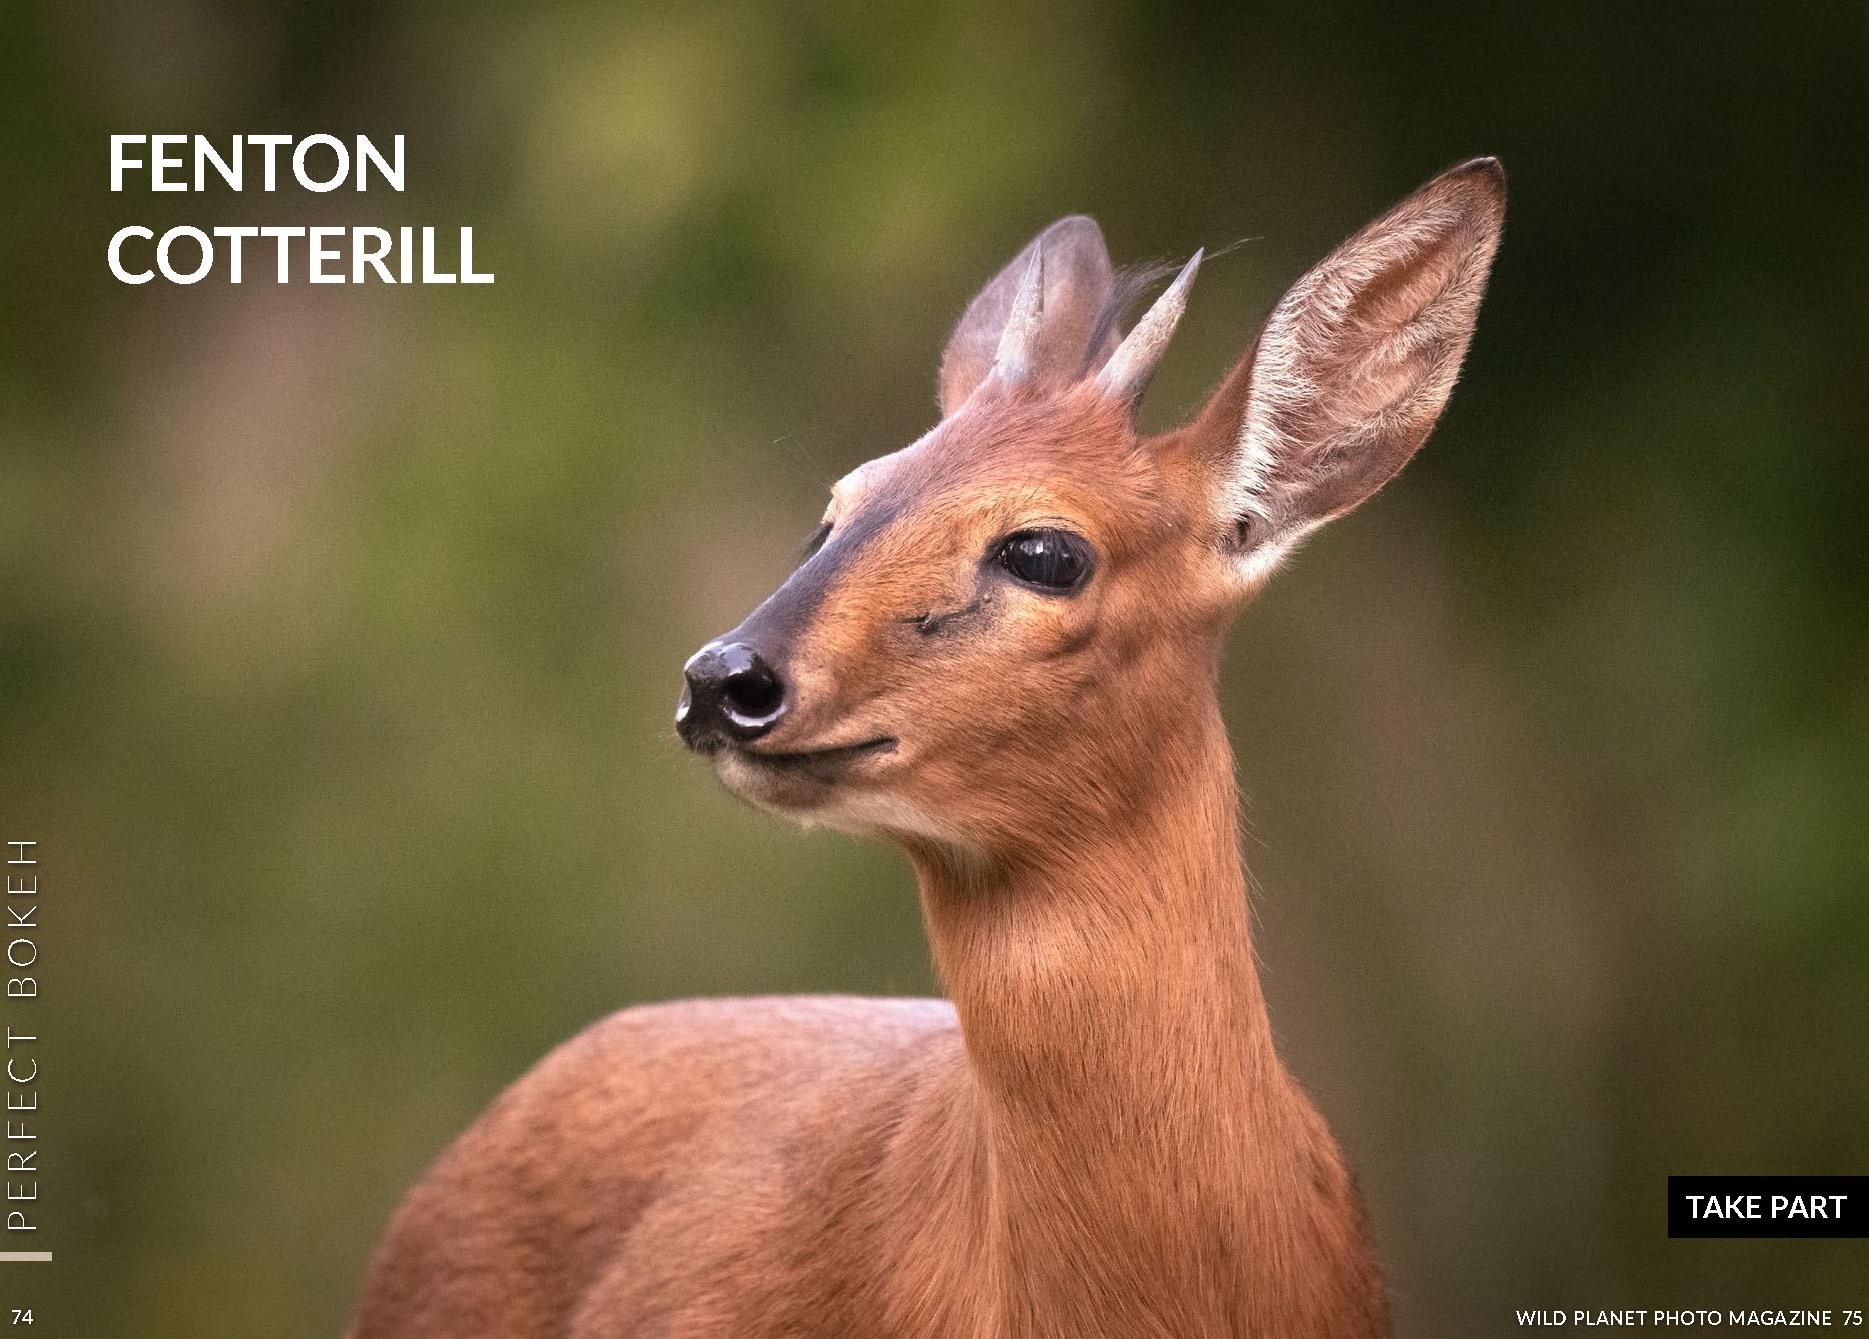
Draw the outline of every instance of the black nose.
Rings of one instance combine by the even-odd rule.
[[[785,716],[788,705],[784,683],[774,670],[751,646],[738,643],[710,643],[695,654],[684,667],[686,685],[676,711],[677,729],[685,741],[695,746],[721,734],[742,742],[756,739],[770,731]]]

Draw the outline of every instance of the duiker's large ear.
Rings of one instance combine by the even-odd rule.
[[[1233,371],[1191,429],[1197,449],[1216,466],[1218,498],[1247,576],[1262,575],[1309,530],[1353,508],[1396,474],[1426,438],[1449,396],[1468,343],[1503,223],[1505,174],[1495,159],[1477,159],[1445,172],[1337,248],[1292,287],[1269,317],[1253,352]]]
[[[975,296],[954,331],[944,353],[939,377],[938,398],[944,417],[956,411],[991,370],[1019,288],[1036,251],[1042,246],[1043,289],[1035,351],[1030,363],[1031,380],[1063,384],[1098,366],[1115,347],[1115,332],[1112,328],[1093,357],[1089,344],[1093,330],[1113,291],[1113,272],[1101,232],[1094,219],[1074,215],[1055,222],[1030,243]]]

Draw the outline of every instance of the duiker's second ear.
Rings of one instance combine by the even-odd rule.
[[[1503,221],[1505,182],[1499,163],[1487,157],[1446,171],[1333,251],[1292,287],[1270,315],[1252,354],[1232,372],[1192,428],[1196,448],[1215,466],[1220,505],[1253,571],[1263,571],[1310,529],[1353,508],[1396,474],[1426,438],[1449,396],[1469,340]]]
[[[1116,332],[1112,326],[1094,357],[1089,347],[1093,331],[1113,293],[1113,271],[1099,226],[1091,218],[1079,215],[1059,219],[1035,238],[975,296],[954,331],[944,353],[939,378],[938,397],[943,416],[954,414],[991,370],[1019,285],[1037,247],[1043,246],[1043,292],[1033,377],[1044,382],[1067,382],[1096,367],[1114,349]]]

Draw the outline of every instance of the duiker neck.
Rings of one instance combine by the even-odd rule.
[[[1074,1330],[1021,1325],[1009,1313],[1006,1334],[1107,1334],[1326,1333],[1303,1322],[1326,1305],[1305,1262],[1339,1254],[1360,1232],[1349,1219],[1350,1188],[1327,1134],[1276,1058],[1252,955],[1231,752],[1216,703],[1203,693],[1129,766],[1153,768],[1145,798],[1085,823],[1035,812],[1056,837],[985,869],[917,856],[924,912],[939,970],[958,1012],[968,1060],[957,1097],[978,1140],[985,1249],[1012,1308],[1039,1304],[1065,1316],[1081,1305]]]
[[[1147,755],[1127,758],[1125,785],[1101,813],[1046,812],[1043,772],[1075,763],[1052,759],[1034,772],[1033,840],[1002,856],[963,861],[929,851],[915,853],[925,919],[939,973],[956,1007],[975,1070],[990,1097],[1009,1104],[1057,1101],[1071,1106],[1099,1096],[1149,1105],[1180,1085],[1245,1078],[1252,1067],[1271,1062],[1270,1034],[1251,952],[1246,882],[1239,855],[1233,758],[1217,705],[1204,693],[1149,736]],[[1202,1061],[1194,1072],[1176,1071],[1198,1052]]]

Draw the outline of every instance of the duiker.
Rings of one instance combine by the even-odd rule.
[[[378,1251],[353,1331],[356,1338],[849,1336],[853,1339],[1191,1339],[1196,1336],[1373,1336],[1388,1332],[1384,1290],[1353,1184],[1331,1135],[1276,1056],[1254,963],[1237,837],[1234,763],[1215,697],[1217,651],[1227,623],[1306,534],[1376,492],[1418,449],[1450,395],[1503,222],[1503,173],[1485,158],[1446,172],[1332,252],[1289,291],[1208,403],[1182,428],[1141,440],[1132,414],[1188,299],[1198,254],[1126,337],[1114,321],[1118,285],[1095,222],[1069,217],[1046,229],[972,301],[948,345],[938,377],[942,420],[917,443],[860,467],[835,486],[810,556],[755,612],[687,662],[679,734],[740,795],[770,810],[899,842],[915,868],[927,933],[950,1002],[829,998],[697,1001],[621,1011],[559,1049],[500,1098],[411,1191]]]

